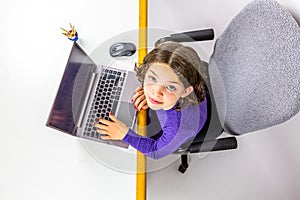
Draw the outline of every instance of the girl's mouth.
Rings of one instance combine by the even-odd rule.
[[[150,102],[153,104],[162,104],[162,102],[157,101],[150,97],[149,98]]]

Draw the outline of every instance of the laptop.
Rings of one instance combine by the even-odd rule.
[[[115,140],[102,140],[94,127],[94,123],[100,118],[109,120],[109,113],[112,112],[117,118],[123,122],[130,128],[134,128],[136,117],[136,111],[133,107],[131,100],[134,90],[141,84],[138,80],[134,72],[108,66],[98,65],[88,56],[78,43],[74,42],[64,73],[47,121],[46,126],[50,127],[73,136],[126,148],[128,148],[127,144],[121,141]]]

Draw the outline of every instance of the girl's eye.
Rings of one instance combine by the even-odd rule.
[[[166,86],[166,89],[170,91],[176,91],[176,87],[171,85],[167,85],[169,86]]]
[[[156,82],[156,78],[152,76],[149,76],[148,78],[150,82]]]

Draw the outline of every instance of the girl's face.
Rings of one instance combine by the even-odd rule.
[[[146,97],[147,103],[150,108],[154,110],[160,110],[158,109],[168,110],[174,107],[178,101],[180,97],[184,98],[190,94],[193,90],[192,86],[187,87],[189,88],[184,88],[183,84],[175,73],[167,64],[159,63],[152,63],[149,68],[145,75],[144,84],[144,93]]]

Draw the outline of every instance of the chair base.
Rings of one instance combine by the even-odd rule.
[[[179,166],[178,171],[182,172],[180,173],[185,173],[185,172],[187,169],[189,165],[188,162],[188,158],[187,154],[183,154],[182,156],[181,154],[181,164]]]

